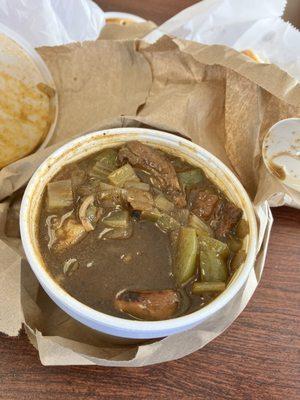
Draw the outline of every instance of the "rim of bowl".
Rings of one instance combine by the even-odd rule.
[[[143,18],[135,14],[123,12],[104,12],[105,20],[110,19],[127,19],[133,22],[141,23],[142,22],[146,22],[146,19]]]
[[[65,144],[52,153],[39,167],[30,180],[24,193],[21,206],[20,215],[20,229],[22,242],[25,253],[29,263],[37,278],[43,286],[42,281],[47,288],[61,303],[74,310],[85,320],[91,320],[96,323],[100,321],[108,328],[116,328],[122,331],[133,332],[150,333],[156,336],[161,331],[171,331],[184,326],[192,326],[221,309],[232,299],[241,288],[248,276],[253,266],[256,257],[257,227],[256,219],[252,203],[247,193],[242,185],[232,171],[215,156],[200,146],[176,135],[157,130],[138,128],[115,128],[106,130],[96,131],[77,138]],[[168,146],[169,142],[179,142],[188,147],[189,151],[193,150],[201,153],[212,160],[214,166],[222,169],[229,178],[239,193],[243,198],[243,210],[246,214],[252,236],[249,240],[247,255],[243,265],[234,281],[219,295],[210,303],[193,313],[167,320],[157,321],[143,321],[131,320],[113,316],[104,313],[96,310],[84,304],[77,300],[64,290],[51,276],[40,262],[31,239],[29,226],[32,222],[29,221],[29,217],[30,207],[32,203],[31,198],[31,192],[34,198],[34,188],[39,177],[40,172],[50,159],[57,158],[75,146],[82,145],[87,141],[94,136],[105,136],[123,134],[125,133],[130,137],[130,133],[135,134],[149,135],[147,139],[151,142],[151,135],[154,133],[159,135],[163,140],[164,145]],[[145,137],[140,139],[145,142]]]

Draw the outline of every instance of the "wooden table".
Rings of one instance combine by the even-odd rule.
[[[281,399],[292,400],[300,398],[299,332],[300,328],[299,296],[300,240],[300,212],[286,207],[273,210],[275,219],[268,256],[262,281],[246,309],[227,331],[203,349],[180,360],[155,366],[136,369],[120,369],[96,367],[42,367],[36,351],[29,343],[24,334],[17,338],[0,337],[0,400],[24,400],[113,399],[201,399],[210,400],[233,399],[262,400]],[[196,1],[189,0],[100,0],[98,2],[105,11],[114,10],[132,12],[160,23]]]

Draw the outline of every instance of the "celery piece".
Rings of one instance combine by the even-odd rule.
[[[173,272],[176,280],[177,284],[182,285],[188,282],[192,278],[196,271],[196,261],[198,242],[195,228],[182,227],[180,230],[178,239],[177,244],[177,249],[175,257],[174,268]]]
[[[146,183],[142,182],[132,181],[128,181],[130,182],[125,182],[124,187],[126,189],[136,189],[144,191],[149,191],[150,189],[150,185]]]
[[[245,260],[246,258],[246,252],[243,250],[239,250],[234,256],[232,260],[231,259],[230,267],[233,272],[237,270]]]
[[[240,240],[234,237],[230,237],[227,241],[228,246],[229,248],[232,252],[236,252],[240,250],[242,248],[243,244],[242,240]]]
[[[236,235],[237,233],[238,238],[242,239],[248,235],[249,233],[249,225],[247,221],[243,219],[242,218],[238,225],[236,229]]]
[[[198,235],[201,236],[213,236],[213,232],[209,225],[208,225],[202,220],[200,218],[193,214],[190,214],[188,222],[188,225],[193,228],[196,229]]]
[[[127,200],[130,204],[131,206],[134,210],[145,211],[149,211],[153,209],[153,198],[151,194],[149,192],[137,189],[128,189],[127,192]]]
[[[201,280],[205,282],[215,282],[217,281],[226,282],[228,277],[227,264],[227,258],[229,254],[228,246],[224,243],[212,238],[208,237],[199,237],[200,259],[200,264]]]
[[[117,165],[117,153],[118,152],[113,149],[105,149],[95,158],[95,162],[91,169],[90,169],[88,173],[91,178],[99,180],[106,182],[109,174],[116,169]]]
[[[181,182],[182,187],[188,187],[201,183],[203,180],[203,172],[199,169],[194,169],[187,171],[178,173],[178,177],[180,184]]]
[[[71,180],[63,180],[51,182],[47,184],[47,207],[48,211],[72,206],[73,204],[73,196]]]
[[[104,177],[108,175],[117,168],[117,156],[118,154],[116,150],[112,149],[105,149],[95,158],[96,162],[95,163],[89,172],[90,177],[100,178],[101,179],[104,175]]]
[[[98,186],[101,191],[108,191],[117,189],[115,187],[115,186],[112,185],[104,182],[100,182],[99,181]]]
[[[131,181],[139,182],[139,179],[136,174],[134,170],[131,166],[130,164],[125,164],[125,165],[109,174],[108,178],[111,183],[116,186],[123,187],[126,182]]]
[[[180,227],[180,223],[174,219],[174,218],[169,215],[164,213],[161,216],[157,221],[156,223],[159,228],[163,231],[165,232],[174,230],[179,228]]]
[[[115,228],[125,228],[128,226],[129,222],[129,215],[128,211],[122,210],[118,210],[110,212],[107,216],[105,216],[102,220],[103,224],[110,227]]]
[[[172,211],[174,208],[174,204],[168,200],[166,198],[163,194],[160,194],[156,196],[154,200],[155,205],[158,209],[163,211],[168,212]]]
[[[176,209],[169,214],[178,221],[182,226],[186,226],[188,223],[190,213],[188,209]]]
[[[156,222],[162,215],[159,210],[154,208],[154,209],[147,211],[149,210],[142,211],[141,215],[141,219],[148,220],[152,222]]]
[[[198,295],[209,292],[221,292],[225,290],[226,286],[227,285],[223,282],[195,282],[193,285],[192,289],[192,293]]]

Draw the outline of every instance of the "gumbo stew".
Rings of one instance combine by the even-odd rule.
[[[41,203],[38,231],[40,249],[49,272],[68,293],[83,303],[97,310],[114,316],[144,320],[163,320],[190,313],[204,306],[224,290],[231,276],[244,260],[243,239],[248,233],[248,224],[242,218],[244,212],[226,198],[223,192],[210,181],[202,170],[179,158],[133,140],[118,148],[108,148],[64,167],[47,185]]]

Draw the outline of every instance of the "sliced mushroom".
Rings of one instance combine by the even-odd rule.
[[[68,276],[71,276],[79,267],[79,263],[77,259],[75,258],[71,258],[67,260],[66,260],[63,265],[63,273]]]
[[[168,289],[167,290],[155,291],[134,291],[128,290],[118,293],[115,300],[115,306],[117,310],[128,314],[136,318],[144,320],[163,320],[171,318],[177,310],[180,302],[180,294],[174,290]]]
[[[95,198],[94,195],[89,195],[91,196],[86,197],[81,205],[79,209],[79,218],[86,232],[87,232],[91,231],[95,229],[95,225],[98,221],[101,215],[101,209],[97,209],[94,205]],[[88,212],[91,211],[91,207],[93,212]]]
[[[49,250],[57,240],[56,230],[58,230],[63,224],[65,220],[69,218],[72,214],[74,210],[72,210],[61,216],[63,217],[59,218],[56,214],[48,216],[46,219],[46,225],[48,233],[49,240],[48,245]]]

